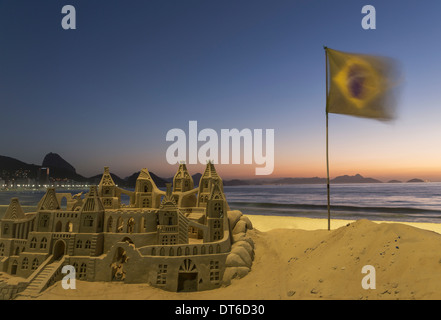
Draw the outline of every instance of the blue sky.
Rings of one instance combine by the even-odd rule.
[[[47,152],[59,153],[86,176],[98,173],[106,165],[123,177],[144,167],[164,176],[172,175],[176,167],[166,163],[165,154],[170,143],[165,141],[166,132],[174,127],[188,130],[189,120],[197,120],[200,128],[275,129],[275,176],[325,176],[325,58],[323,44],[338,50],[390,56],[400,61],[404,76],[397,120],[390,124],[340,115],[330,115],[330,144],[331,176],[359,173],[385,179],[418,177],[441,181],[440,118],[441,78],[440,1],[326,1],[322,0],[284,1],[198,1],[194,0],[174,1],[39,1],[1,0],[0,5],[0,100],[2,120],[1,154],[39,165]],[[361,8],[367,4],[375,5],[377,15],[377,30],[363,30]],[[63,30],[61,8],[68,4],[76,6],[77,30]],[[237,173],[237,165],[223,165],[218,167],[225,177],[252,176],[255,166],[246,165]],[[192,166],[191,171],[200,171],[202,166]]]

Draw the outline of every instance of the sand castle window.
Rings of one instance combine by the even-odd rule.
[[[216,203],[215,205],[214,203],[214,209],[215,213],[219,214],[218,215],[219,217],[222,211],[222,205],[220,203]]]
[[[36,270],[38,268],[39,264],[38,259],[35,258],[33,261],[31,270]]]
[[[75,270],[75,273],[78,273],[78,265],[75,261],[75,263],[73,263],[73,266]]]
[[[162,238],[162,243],[161,241],[162,245],[167,245],[168,243],[168,236],[165,236],[165,234]]]
[[[73,232],[73,224],[71,222],[67,222],[69,223],[66,223],[65,231],[68,232]]]
[[[47,246],[47,240],[44,236],[44,239],[43,237],[40,243],[40,249],[45,249]]]
[[[90,249],[91,247],[91,243],[88,239],[85,243],[85,249]]]
[[[3,234],[6,235],[9,233],[9,225],[7,224],[4,225]]]
[[[167,269],[167,265],[163,265],[161,264],[158,266],[157,279],[156,283],[159,285],[165,285],[166,283]]]
[[[55,232],[61,232],[62,226],[62,225],[61,221],[58,221],[55,228]]]
[[[29,258],[25,257],[22,262],[21,269],[26,270],[28,269],[28,259]]]
[[[107,232],[112,232],[112,229],[113,221],[112,217],[109,217],[107,224]]]
[[[221,233],[219,231],[215,231],[214,234],[214,238],[215,242],[216,240],[220,240],[221,238]]]
[[[185,249],[185,255],[190,255],[190,249],[191,248],[187,247]]]
[[[112,206],[112,199],[104,199],[104,206],[108,207]]]
[[[76,243],[76,248],[82,248],[82,241],[80,240],[79,239]]]
[[[177,250],[177,256],[181,256],[182,254],[182,249],[179,247]]]
[[[175,244],[178,242],[176,240],[176,236],[175,235],[171,235],[170,238],[170,244]]]
[[[127,226],[127,232],[129,233],[133,233],[135,224],[135,220],[132,218],[131,217],[128,221]]]
[[[218,228],[220,228],[220,221],[219,220],[215,220],[213,224],[213,227],[217,229]]]
[[[4,254],[5,248],[3,243],[0,243],[0,256],[4,256]]]
[[[220,277],[219,274],[219,261],[210,261],[210,281],[215,283],[219,282]]]
[[[210,244],[209,249],[209,254],[213,254],[213,248]]]
[[[193,255],[197,255],[198,254],[198,250],[196,246],[194,247],[193,248]]]
[[[46,215],[45,215],[41,217],[40,222],[40,226],[43,227],[47,227],[48,225],[49,217]]]
[[[86,277],[86,273],[87,267],[85,263],[82,263],[79,270],[79,279],[84,279]]]
[[[84,222],[84,226],[88,226],[89,227],[93,226],[93,217],[89,215],[88,214],[85,218]]]
[[[160,256],[164,256],[165,254],[165,249],[162,247],[160,250]]]
[[[123,231],[124,223],[122,218],[120,216],[117,221],[117,228],[116,232],[119,233]]]
[[[36,248],[37,241],[35,237],[33,239],[32,237],[30,244],[30,248]]]

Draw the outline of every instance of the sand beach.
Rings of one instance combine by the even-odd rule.
[[[144,284],[131,284],[77,281],[77,290],[66,290],[58,283],[41,294],[37,299],[121,299],[200,300],[249,300],[346,299],[354,300],[363,299],[373,300],[408,299],[441,299],[441,254],[438,250],[441,246],[441,225],[426,223],[408,223],[335,220],[331,221],[331,231],[327,231],[327,220],[288,217],[248,215],[255,229],[248,231],[255,243],[255,257],[251,271],[248,275],[240,279],[233,279],[231,285],[214,290],[188,293],[167,292]],[[363,289],[361,283],[364,276],[361,269],[366,265],[374,266],[376,275],[376,289]]]

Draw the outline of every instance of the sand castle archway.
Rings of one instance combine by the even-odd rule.
[[[55,260],[59,260],[63,257],[65,253],[66,245],[64,241],[60,239],[54,245],[53,253],[54,259]]]
[[[178,280],[178,285],[177,292],[190,292],[198,290],[198,277],[199,273],[197,269],[195,264],[189,259],[185,259],[181,265],[179,269]]]

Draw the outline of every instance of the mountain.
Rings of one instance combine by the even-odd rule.
[[[76,173],[76,169],[69,163],[60,156],[59,154],[50,152],[46,155],[42,163],[42,167],[47,167],[61,169],[68,172]]]
[[[28,164],[16,159],[10,157],[4,156],[0,156],[0,170],[17,170],[21,169],[28,170],[37,170],[40,166],[33,164]]]
[[[402,181],[396,180],[392,180],[388,181],[388,183],[402,183]]]
[[[72,165],[62,158],[59,154],[50,152],[45,156],[41,167],[46,167],[50,168],[50,177],[56,179],[70,179],[79,182],[89,182],[89,179],[81,175],[76,173],[76,169]]]
[[[420,183],[424,182],[424,180],[416,178],[412,179],[406,182],[411,183]]]
[[[383,182],[372,178],[366,178],[360,175],[361,174],[357,174],[354,176],[349,176],[347,175],[339,176],[331,180],[331,183],[381,183]]]

